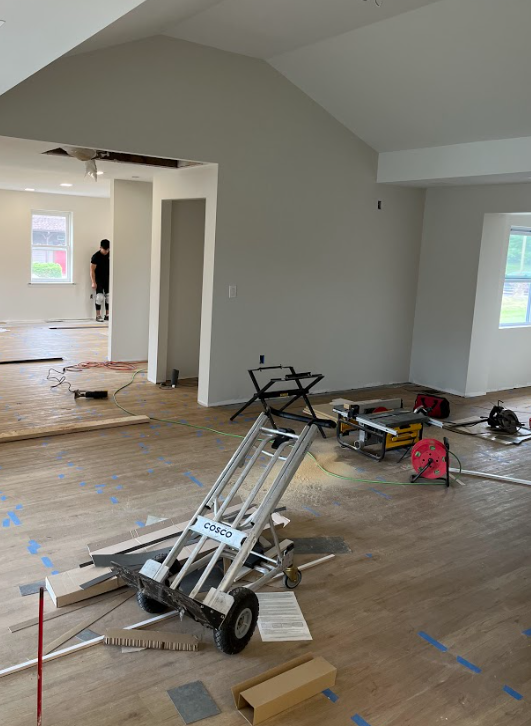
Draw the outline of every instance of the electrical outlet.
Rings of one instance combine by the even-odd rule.
[[[265,363],[265,355],[260,355],[260,359],[259,357],[260,363],[261,365]]]
[[[380,199],[378,202],[378,210],[382,210],[382,202]]]
[[[229,288],[229,298],[236,298],[237,296],[237,289],[236,285],[230,285]]]

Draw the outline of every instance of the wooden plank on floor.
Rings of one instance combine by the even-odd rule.
[[[74,568],[46,578],[46,588],[56,607],[60,608],[122,587],[124,583],[118,577],[113,576],[109,568],[99,568],[92,565],[82,568]],[[81,585],[92,579],[97,578],[101,575],[110,575],[110,577],[89,587],[82,588]]]
[[[70,606],[48,612],[44,614],[44,623],[83,608],[88,608],[92,605],[109,599],[108,593],[103,594],[78,603],[73,604]],[[38,624],[39,618],[36,616],[8,626],[11,633],[14,633],[27,628]]]
[[[136,592],[128,591],[109,601],[100,603],[100,607],[87,616],[81,621],[57,638],[44,647],[43,653],[46,655],[53,651],[83,630],[87,628],[118,607],[128,599],[132,597]]]
[[[62,361],[63,357],[36,357],[34,358],[16,359],[0,360],[0,365],[19,364],[29,363],[50,362],[55,362]]]
[[[149,416],[138,415],[136,416],[125,416],[117,418],[104,419],[100,421],[93,421],[78,423],[72,423],[65,425],[45,426],[22,430],[0,433],[0,443],[4,443],[22,440],[68,434],[140,424],[145,424],[150,422]]]

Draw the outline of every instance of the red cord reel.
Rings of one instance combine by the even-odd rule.
[[[421,477],[427,479],[441,479],[446,477],[448,472],[447,447],[441,442],[435,439],[422,439],[413,446],[411,454],[412,465],[418,476],[422,472]]]

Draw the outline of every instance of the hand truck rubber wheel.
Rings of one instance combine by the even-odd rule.
[[[222,624],[221,628],[214,630],[214,641],[216,646],[221,652],[231,655],[241,652],[248,645],[256,626],[259,610],[258,598],[255,593],[247,588],[241,587],[232,590],[229,594],[234,597],[234,603],[228,615]]]
[[[284,586],[288,589],[296,589],[301,582],[302,578],[302,573],[299,569],[297,572],[297,578],[294,582],[288,575],[284,575],[283,582]]]
[[[141,609],[150,614],[160,614],[165,612],[169,609],[167,606],[152,598],[147,595],[142,591],[138,591],[136,596],[137,602]]]
[[[142,591],[138,591],[136,597],[137,603],[141,609],[150,614],[160,614],[167,611],[168,607],[164,604],[147,595]],[[180,563],[176,561],[170,570],[170,575],[176,575],[180,568]],[[152,559],[162,564],[166,558],[166,554],[159,554]],[[167,580],[165,584],[169,584],[169,580]]]

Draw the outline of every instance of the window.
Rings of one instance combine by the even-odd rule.
[[[500,327],[522,325],[531,325],[531,228],[517,227],[512,227],[510,233],[503,292],[500,321]]]
[[[72,212],[38,211],[32,211],[31,240],[31,281],[39,283],[72,283]]]

